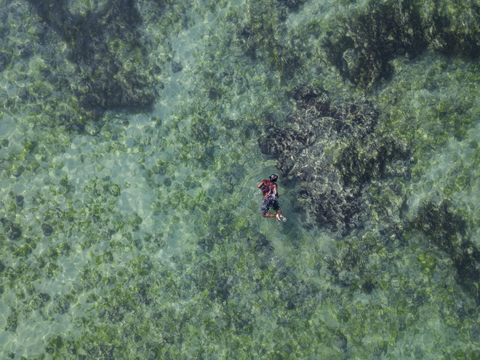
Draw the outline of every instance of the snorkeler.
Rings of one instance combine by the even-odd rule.
[[[278,221],[286,221],[286,218],[282,214],[282,212],[279,207],[277,200],[279,196],[276,182],[278,178],[278,176],[274,174],[270,175],[270,180],[263,180],[258,186],[259,189],[262,189],[263,194],[263,198],[262,205],[261,209],[263,213],[263,217],[276,217]],[[278,214],[273,214],[269,213],[270,207],[274,207],[273,208]]]

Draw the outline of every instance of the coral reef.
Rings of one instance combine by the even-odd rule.
[[[338,99],[360,95],[338,80],[338,72],[318,62],[318,38],[327,32],[327,22],[343,12],[342,6],[357,10],[369,2],[310,2],[291,11],[285,7],[302,1],[263,0],[251,6],[257,19],[269,21],[275,43],[297,50],[303,66],[282,82],[261,41],[255,49],[256,61],[245,56],[235,32],[250,20],[245,1],[174,2],[140,0],[135,3],[143,22],[133,26],[140,35],[139,43],[148,49],[147,63],[128,62],[129,41],[119,41],[120,76],[132,65],[136,72],[150,73],[151,60],[163,68],[164,100],[155,105],[154,113],[132,114],[127,111],[105,111],[98,122],[86,121],[84,135],[70,132],[62,125],[86,115],[73,93],[86,90],[88,64],[64,59],[76,44],[66,45],[52,27],[39,31],[45,24],[25,1],[4,1],[0,6],[0,63],[5,60],[0,98],[0,252],[0,301],[4,315],[0,317],[3,340],[0,358],[61,359],[274,358],[479,358],[480,323],[474,297],[463,290],[474,283],[473,277],[463,288],[456,280],[477,263],[465,263],[463,274],[452,259],[455,254],[469,255],[458,251],[451,256],[436,245],[437,231],[430,229],[432,240],[408,224],[402,210],[413,213],[427,185],[453,200],[455,223],[463,217],[470,228],[463,233],[461,225],[449,225],[446,234],[475,241],[480,210],[475,206],[480,153],[478,131],[468,132],[467,121],[478,119],[478,63],[427,55],[411,63],[405,58],[394,59],[391,65],[402,69],[381,93],[367,94],[380,112],[364,101],[335,100],[319,89],[304,88],[295,93],[297,108],[292,118],[291,89],[298,84],[320,84]],[[265,221],[258,212],[259,195],[253,196],[259,175],[274,172],[275,160],[261,154],[257,141],[262,121],[289,174],[280,180],[281,200],[289,222]],[[338,222],[325,224],[338,232],[302,228],[297,220],[305,218],[305,224],[318,226],[313,199],[321,201],[308,176],[316,180]],[[98,13],[109,0],[68,0],[69,13],[80,17]],[[396,138],[408,139],[414,157],[412,181],[404,181],[409,172],[405,148]],[[348,232],[342,210],[353,204],[360,208],[351,218],[359,223]],[[452,224],[435,203],[430,217]],[[438,149],[454,133],[463,145]],[[326,175],[332,179],[330,188],[319,181]],[[460,5],[449,1],[440,11]],[[453,166],[445,167],[441,157],[449,158]],[[463,207],[458,195],[471,198]],[[97,105],[91,113],[101,113],[104,109]]]
[[[480,32],[480,5],[474,1],[466,1],[442,2],[438,0],[432,0],[423,5],[427,10],[424,15],[423,23],[425,28],[426,38],[432,45],[435,50],[443,54],[450,55],[458,55],[473,59],[479,57],[480,53],[480,42],[479,38]]]
[[[81,84],[71,84],[81,107],[89,112],[92,116],[97,117],[105,110],[110,109],[127,108],[132,109],[148,107],[152,105],[156,95],[151,74],[139,72],[138,65],[145,63],[146,50],[138,27],[142,21],[134,2],[130,0],[109,0],[96,11],[87,11],[83,13],[71,13],[68,8],[68,2],[63,0],[52,0],[48,1],[29,1],[35,11],[44,23],[39,32],[40,39],[46,39],[52,29],[59,34],[70,49],[69,58],[76,66],[76,70],[81,76]],[[66,84],[65,88],[71,87]]]
[[[312,218],[304,224],[325,225],[333,231],[338,231],[345,236],[351,229],[362,227],[368,211],[365,201],[366,194],[361,194],[365,184],[374,179],[378,181],[387,176],[396,176],[405,177],[409,176],[408,165],[408,146],[376,128],[379,115],[371,103],[365,102],[358,104],[346,101],[334,107],[326,92],[318,88],[307,87],[295,91],[294,97],[297,101],[297,110],[286,129],[271,128],[264,137],[259,138],[258,143],[262,153],[274,155],[278,160],[277,166],[283,177],[296,177],[302,181],[299,192],[300,202],[307,211],[307,218]]]
[[[5,234],[7,235],[9,239],[13,240],[17,240],[21,237],[22,233],[20,226],[17,224],[12,223],[12,222],[5,218],[1,218],[0,221],[3,225]]]
[[[247,1],[247,7],[248,19],[246,23],[238,26],[236,34],[236,39],[240,44],[245,53],[252,59],[259,57],[266,60],[274,70],[278,72],[281,78],[286,79],[291,78],[296,70],[301,66],[302,62],[298,52],[298,46],[293,42],[287,42],[282,40],[286,37],[287,30],[284,23],[287,15],[287,9],[279,5],[277,1],[271,0],[263,2],[251,1]],[[297,6],[300,1],[288,1],[286,5],[293,7]]]
[[[389,77],[393,69],[389,63],[395,56],[404,55],[413,57],[423,51],[427,43],[425,39],[421,20],[418,8],[414,4],[414,0],[407,0],[399,2],[392,1],[380,4],[376,1],[370,1],[364,12],[358,13],[340,20],[342,25],[330,36],[324,39],[323,45],[326,52],[328,61],[338,69],[341,75],[349,80],[355,85],[365,88],[373,88],[381,78]]]
[[[451,208],[451,204],[448,200],[444,200],[437,204],[432,201],[427,201],[422,205],[418,211],[417,217],[413,221],[413,226],[428,235],[432,242],[442,250],[450,255],[453,263],[457,270],[459,283],[463,285],[474,295],[478,303],[480,303],[480,251],[470,239],[467,229],[467,225],[462,215],[455,213]]]
[[[302,4],[306,2],[306,0],[279,0],[279,1],[284,3],[288,8],[293,9],[297,8]]]
[[[323,48],[328,62],[337,68],[341,75],[356,86],[371,90],[383,79],[388,78],[394,69],[389,62],[396,57],[405,56],[411,59],[424,51],[430,44],[434,51],[444,54],[478,59],[480,52],[479,34],[480,30],[480,5],[472,1],[464,2],[444,2],[433,0],[426,2],[414,0],[392,1],[383,2],[372,0],[359,10],[353,10],[350,14],[341,16],[336,19],[332,28],[322,40]]]

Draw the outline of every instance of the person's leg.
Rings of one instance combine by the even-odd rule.
[[[277,201],[267,200],[263,200],[261,209],[263,213],[263,217],[269,218],[273,217],[277,218],[278,221],[286,221],[286,219],[282,214]],[[269,213],[271,205],[273,209],[278,213],[274,214]]]
[[[282,215],[282,211],[279,209],[278,208],[277,213],[275,216],[276,217],[278,221],[283,221],[284,223],[287,219]]]
[[[283,217],[282,212],[280,208],[277,200],[275,200],[272,205],[273,208],[276,212],[276,214],[274,215],[277,219],[279,221],[286,221],[286,219],[287,218]]]
[[[269,217],[265,215],[268,214],[270,209],[270,206],[269,201],[264,199],[265,200],[262,200],[261,212],[262,211],[264,217]]]

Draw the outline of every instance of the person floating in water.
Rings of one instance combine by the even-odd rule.
[[[275,217],[279,221],[286,221],[286,218],[282,214],[282,212],[279,207],[277,200],[279,196],[276,182],[279,176],[272,174],[269,180],[264,179],[257,187],[262,190],[263,194],[263,198],[262,205],[261,209],[263,213],[263,217]],[[277,213],[272,215],[269,211],[271,206]]]

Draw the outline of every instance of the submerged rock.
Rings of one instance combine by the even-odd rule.
[[[17,224],[13,224],[13,223],[8,222],[5,224],[4,222],[4,230],[9,239],[14,240],[15,240],[19,239],[22,233],[21,229],[20,228]]]
[[[52,226],[46,223],[43,223],[41,226],[42,231],[45,236],[49,236],[53,233],[53,229]]]
[[[366,11],[357,13],[340,20],[344,22],[342,26],[338,27],[339,31],[324,39],[323,45],[330,63],[337,67],[342,76],[348,79],[354,84],[366,88],[371,88],[382,78],[386,78],[394,71],[389,61],[400,55],[415,56],[424,50],[427,44],[425,37],[419,9],[414,0],[407,0],[400,2],[389,2],[380,4],[374,0],[367,3]]]
[[[255,59],[258,57],[265,61],[279,74],[282,79],[286,79],[291,78],[294,74],[302,65],[302,59],[299,55],[299,47],[295,42],[291,41],[286,37],[287,29],[284,23],[287,16],[287,9],[276,0],[259,1],[249,0],[245,4],[245,11],[250,14],[246,24],[238,24],[237,30],[235,35],[236,41],[240,46],[248,57]],[[289,0],[284,3],[290,8],[294,8],[306,1],[303,0]]]
[[[24,166],[20,165],[21,166],[16,167],[12,170],[12,174],[13,176],[18,178],[19,177],[20,177],[25,170]]]
[[[69,48],[69,60],[77,65],[76,69],[81,75],[81,84],[74,91],[82,108],[88,111],[94,117],[98,117],[104,110],[121,108],[137,109],[151,106],[154,101],[156,94],[153,84],[153,75],[142,71],[140,65],[145,63],[147,51],[142,41],[141,33],[138,29],[142,22],[141,17],[134,2],[130,0],[109,0],[95,12],[73,13],[69,10],[69,2],[64,0],[55,0],[37,1],[29,0],[32,8],[46,25],[45,29],[53,28],[62,38]]]
[[[299,203],[306,211],[307,215],[304,220],[304,225],[309,226],[315,225],[326,226],[333,231],[346,235],[352,228],[361,228],[368,213],[365,201],[370,195],[361,193],[365,184],[374,179],[379,180],[388,176],[409,176],[407,146],[384,132],[377,129],[379,114],[370,102],[356,103],[345,101],[337,105],[333,105],[327,93],[321,89],[306,87],[296,91],[294,97],[297,101],[297,111],[285,128],[273,128],[264,136],[259,139],[258,143],[262,153],[274,155],[278,160],[277,166],[283,177],[298,178],[301,182],[299,193]]]
[[[412,223],[414,227],[426,234],[436,246],[450,255],[458,274],[458,281],[474,295],[478,303],[480,303],[480,251],[471,240],[467,231],[467,223],[461,214],[452,211],[451,204],[448,200],[444,200],[437,204],[432,200],[427,201],[419,208],[417,216]]]
[[[283,2],[288,8],[292,8],[293,9],[298,7],[302,4],[306,2],[306,0],[279,0],[279,2]]]
[[[23,206],[24,202],[24,197],[21,195],[19,195],[15,197],[16,204],[21,207]]]
[[[399,56],[404,56],[411,59],[425,51],[429,47],[439,53],[451,56],[460,56],[472,59],[478,59],[480,52],[479,30],[480,26],[480,7],[474,2],[440,2],[436,0],[419,1],[415,0],[394,1],[390,0],[383,2],[368,0],[365,5],[335,19],[332,24],[332,28],[322,40],[322,45],[329,63],[337,68],[341,75],[355,85],[367,89],[372,89],[383,79],[387,78],[394,72],[390,61]]]
[[[172,71],[172,73],[176,73],[182,71],[183,69],[183,68],[180,62],[172,61],[171,67]]]
[[[348,341],[344,334],[340,332],[338,334],[334,336],[332,340],[332,344],[338,349],[344,351],[348,350],[347,349]]]

